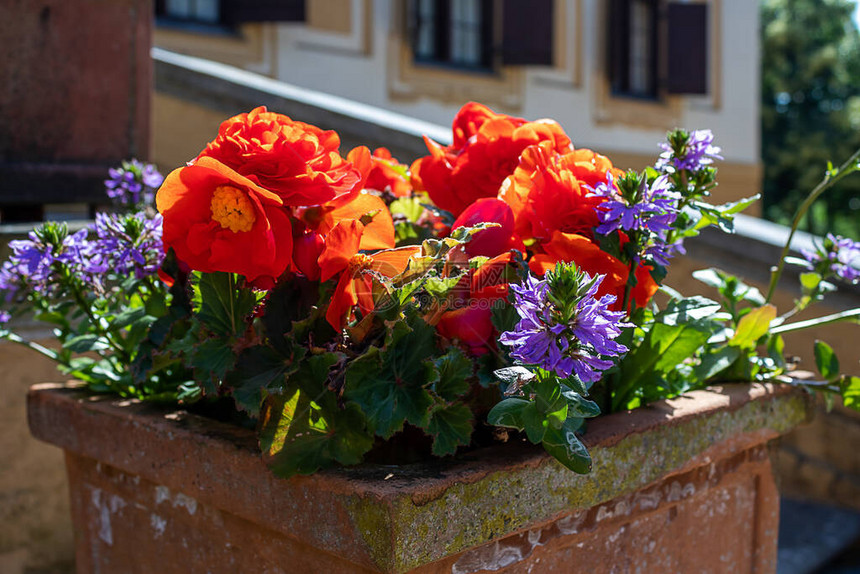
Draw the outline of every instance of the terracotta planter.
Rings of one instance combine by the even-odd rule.
[[[273,477],[260,460],[252,432],[187,413],[134,402],[92,397],[72,388],[37,386],[29,394],[30,427],[34,435],[66,450],[79,573],[156,572],[160,574],[199,572],[580,572],[774,572],[779,505],[766,443],[808,419],[811,411],[807,397],[786,387],[736,385],[700,392],[631,412],[597,419],[585,437],[594,459],[594,473],[584,477],[568,472],[531,445],[508,444],[464,455],[455,460],[400,467],[365,466],[284,480]]]

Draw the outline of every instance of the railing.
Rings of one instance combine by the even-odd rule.
[[[328,129],[335,129],[341,135],[345,149],[362,144],[371,147],[386,146],[402,161],[408,161],[428,153],[422,138],[425,134],[436,141],[445,144],[450,143],[451,136],[449,128],[343,98],[302,88],[221,63],[153,48],[156,91],[223,113],[225,117],[263,105],[294,118]],[[781,249],[788,235],[787,227],[740,214],[736,218],[735,235],[728,235],[712,228],[687,244],[688,257],[703,265],[716,266],[754,282],[766,284],[770,266],[778,262]],[[838,308],[857,306],[860,301],[860,289],[848,287],[831,297],[831,304]],[[801,232],[796,235],[792,243],[794,250],[813,247],[813,236]],[[785,285],[789,285],[796,270],[787,269]]]

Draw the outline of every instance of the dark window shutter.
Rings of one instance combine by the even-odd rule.
[[[502,11],[503,28],[502,45],[502,63],[508,65],[553,65],[553,0],[503,0]]]
[[[607,40],[606,51],[608,62],[608,71],[611,88],[613,92],[626,91],[629,73],[629,50],[628,45],[629,37],[629,0],[610,0],[608,4],[607,25]]]
[[[245,22],[271,22],[275,21],[288,22],[300,22],[305,21],[305,0],[222,0],[222,16],[225,21],[234,24]]]
[[[708,87],[708,21],[707,4],[699,3],[692,4],[670,3],[667,12],[668,44],[667,89],[670,94],[706,94]]]

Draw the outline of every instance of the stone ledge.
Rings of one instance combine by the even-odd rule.
[[[594,473],[581,477],[564,469],[539,449],[525,444],[507,444],[467,453],[460,457],[400,467],[366,465],[285,480],[273,477],[260,459],[252,432],[181,411],[132,401],[90,396],[79,388],[54,385],[35,386],[28,395],[30,426],[34,436],[64,449],[162,485],[202,503],[265,526],[358,564],[398,573],[559,518],[630,494],[669,476],[692,472],[744,454],[809,419],[811,410],[807,396],[789,386],[757,385],[730,385],[694,393],[637,410],[603,417],[593,422],[585,439],[594,459]]]

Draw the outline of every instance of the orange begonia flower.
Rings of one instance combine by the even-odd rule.
[[[213,157],[263,188],[276,193],[287,206],[316,205],[330,201],[353,191],[361,179],[360,172],[338,154],[339,136],[333,131],[325,131],[315,126],[292,120],[287,116],[267,111],[265,107],[258,107],[250,112],[237,115],[223,122],[216,137],[197,158]]]
[[[392,216],[385,202],[378,196],[362,191],[363,183],[373,168],[373,164],[369,149],[361,145],[349,152],[350,162],[354,164],[361,174],[361,181],[352,192],[331,201],[308,207],[301,207],[294,209],[294,215],[304,223],[308,229],[317,233],[324,237],[341,221],[358,220],[366,216],[372,216],[371,220],[366,224],[361,235],[361,250],[394,248],[395,242],[395,231]]]
[[[365,189],[370,189],[382,192],[388,192],[399,198],[412,196],[412,186],[408,178],[403,173],[409,167],[399,163],[387,148],[382,147],[375,149],[371,157],[372,163],[371,168],[364,179],[363,185]]]
[[[517,168],[502,186],[499,197],[511,207],[515,218],[515,230],[520,239],[528,243],[539,241],[536,250],[540,252],[540,242],[548,241],[555,231],[593,236],[593,228],[599,224],[598,207],[607,198],[591,195],[591,188],[606,178],[606,172],[610,171],[617,176],[623,172],[614,168],[606,157],[585,149],[576,150],[566,154],[558,154],[546,142],[524,149]]]
[[[334,292],[326,314],[327,321],[338,331],[343,328],[353,307],[358,304],[364,314],[373,310],[374,306],[372,295],[372,278],[364,271],[372,271],[388,277],[392,277],[402,272],[406,267],[410,258],[420,252],[420,245],[379,251],[368,255],[359,252],[365,227],[359,220],[340,221],[328,234],[325,239],[325,248],[319,259],[320,274],[321,280],[326,281],[341,272],[340,278]]]
[[[412,181],[416,190],[426,191],[437,206],[450,212],[456,216],[475,200],[484,197],[496,197],[501,184],[516,168],[520,154],[528,146],[545,141],[557,152],[565,152],[571,149],[570,140],[556,122],[549,120],[530,121],[494,112],[485,106],[473,102],[464,105],[453,121],[454,143],[450,146],[445,147],[425,137],[430,155],[419,159],[412,164]]]
[[[289,267],[292,253],[292,233],[288,210],[283,207],[281,198],[211,157],[202,157],[195,163],[173,171],[167,176],[156,197],[157,208],[163,216],[163,236],[165,248],[172,247],[178,258],[192,269],[204,272],[224,271],[244,275],[248,280],[271,284]]]
[[[629,269],[624,263],[604,251],[595,243],[583,235],[564,233],[556,231],[551,240],[543,245],[544,253],[534,255],[529,263],[530,270],[537,275],[542,276],[559,262],[572,262],[591,275],[598,274],[606,275],[598,290],[598,295],[612,294],[616,296],[616,301],[610,309],[618,310],[622,308],[625,288],[629,274]],[[658,288],[650,273],[649,266],[638,265],[635,272],[638,284],[631,290],[631,297],[638,306],[645,306]]]

